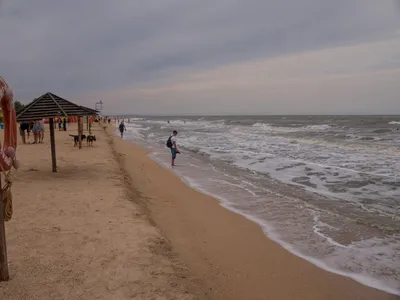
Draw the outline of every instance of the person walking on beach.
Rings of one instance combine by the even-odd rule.
[[[25,130],[23,128],[23,124],[25,123],[21,122],[20,121],[19,127],[19,131],[22,141],[23,144],[27,143],[26,142],[25,134]]]
[[[66,131],[67,131],[67,120],[65,117],[63,120],[63,130]]]
[[[39,120],[39,143],[43,143],[44,137],[45,126],[45,122],[43,118],[40,122]]]
[[[123,138],[123,134],[125,130],[126,132],[126,128],[123,121],[119,124],[119,129],[121,137],[122,138]]]
[[[29,124],[29,128],[27,132],[27,136],[28,138],[27,143],[30,143],[30,133],[31,131],[33,135],[34,122],[32,121],[30,121]]]
[[[170,148],[172,157],[171,162],[171,167],[173,168],[175,167],[175,163],[176,155],[179,154],[180,154],[180,152],[177,145],[177,137],[178,133],[175,129],[172,134],[169,138],[167,142],[167,147]]]
[[[33,144],[37,144],[39,142],[40,128],[40,123],[37,121],[36,120],[33,124],[32,133],[33,131],[34,140]]]
[[[25,131],[26,131],[28,135],[28,140],[29,138],[29,132],[30,128],[29,123],[25,122],[21,122],[20,125],[20,129],[19,129],[23,144],[27,143],[26,142],[26,138]],[[29,143],[29,140],[28,141]]]

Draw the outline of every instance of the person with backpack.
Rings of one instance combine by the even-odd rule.
[[[175,161],[177,153],[178,154],[180,154],[180,152],[177,145],[177,137],[178,133],[175,129],[172,134],[167,141],[167,147],[170,148],[172,157],[171,164],[172,169],[175,165]]]
[[[119,129],[121,137],[122,138],[123,138],[123,134],[125,130],[126,132],[126,128],[123,121],[119,124]]]

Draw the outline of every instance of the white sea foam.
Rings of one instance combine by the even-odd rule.
[[[392,121],[387,124],[394,125],[400,125],[400,121]]]
[[[309,131],[307,130],[315,131],[326,130],[331,128],[334,126],[327,124],[312,125],[304,126],[298,126],[288,127],[274,126],[270,124],[264,123],[255,123],[251,126],[255,128],[260,128],[265,130],[268,131],[288,132],[299,131]]]
[[[257,129],[269,132],[291,132],[300,130],[299,128],[291,127],[287,127],[271,126],[270,124],[260,123],[256,123],[252,125],[252,127]],[[237,130],[242,130],[240,129],[239,129]]]
[[[251,126],[254,127],[258,127],[270,129],[271,127],[271,125],[270,124],[262,123],[255,123]]]
[[[302,258],[321,268],[333,273],[350,278],[362,284],[400,296],[400,291],[391,285],[386,284],[382,280],[375,278],[361,270],[357,273],[342,270],[334,266],[337,260],[337,256],[332,254],[332,259],[318,259],[310,255],[306,255],[297,249],[296,246],[284,240],[279,232],[270,224],[266,220],[245,212],[233,205],[233,200],[224,196],[220,193],[211,192],[206,186],[199,181],[199,178],[194,178],[187,175],[182,171],[177,168],[172,171],[181,177],[182,181],[198,191],[211,196],[219,200],[222,206],[234,212],[242,215],[248,219],[260,225],[266,235],[271,239],[278,243],[293,254]],[[342,245],[320,231],[322,227],[329,227],[329,225],[324,223],[315,217],[315,225],[313,228],[315,233],[330,244],[336,247],[345,249],[351,249],[358,257],[362,255],[367,259],[371,259],[371,254],[383,252],[387,250],[384,246],[386,242],[384,240],[372,239],[359,243],[355,243],[348,246]],[[213,181],[220,184],[236,187],[244,190],[254,196],[256,194],[252,191],[250,192],[240,184],[235,184],[228,181],[218,179]],[[168,163],[158,156],[156,152],[150,155],[150,157],[168,169]],[[366,251],[372,246],[379,246],[372,251]],[[396,246],[394,243],[392,251],[395,251]],[[191,164],[191,166],[201,167],[199,165]],[[335,263],[331,263],[333,259]]]
[[[211,121],[205,118],[198,120],[186,120],[172,121],[148,120],[138,121],[137,127],[150,129],[136,131],[139,135],[164,147],[166,137],[172,128],[177,128],[180,132],[178,142],[190,154],[179,157],[178,162],[183,161],[189,168],[179,166],[173,171],[183,178],[186,183],[203,192],[217,197],[222,205],[249,218],[262,226],[267,235],[295,254],[308,260],[321,267],[371,286],[396,294],[400,293],[392,278],[383,276],[397,265],[390,262],[399,245],[400,237],[392,241],[384,236],[380,237],[379,244],[367,236],[368,232],[360,233],[365,240],[355,241],[349,245],[340,240],[341,226],[347,226],[347,221],[341,216],[328,216],[307,203],[287,194],[285,189],[275,189],[242,177],[243,173],[257,178],[271,178],[290,185],[294,188],[320,194],[339,203],[339,207],[349,205],[358,211],[375,216],[383,216],[396,221],[396,204],[400,198],[400,191],[397,187],[400,165],[398,149],[376,145],[380,138],[384,139],[389,137],[390,131],[373,135],[374,139],[366,145],[362,138],[366,134],[355,129],[346,131],[343,126],[325,124],[288,127],[272,125],[262,122],[245,125],[230,122],[234,125],[226,125],[224,120]],[[220,173],[215,166],[221,163],[235,168],[235,176],[225,173],[215,177],[206,172]],[[153,157],[165,167],[169,165],[168,152],[164,150]],[[327,134],[339,138],[348,135],[350,141],[343,139],[344,143],[320,139]],[[280,198],[278,203],[262,203],[265,199],[259,197],[260,193],[267,193],[271,199]],[[342,222],[338,228],[331,222],[339,218]],[[279,218],[288,222],[296,222],[295,226],[285,223],[279,223]],[[212,161],[204,165],[196,157]],[[375,245],[380,252],[368,249],[369,245]],[[392,140],[394,146],[397,140]]]
[[[303,127],[306,129],[313,130],[324,130],[332,128],[332,125],[326,124],[323,124],[319,125],[311,125]]]

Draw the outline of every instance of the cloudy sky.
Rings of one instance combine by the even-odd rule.
[[[49,91],[83,105],[94,107],[95,102],[101,100],[105,103],[105,113],[166,114],[241,114],[390,113],[400,114],[400,0],[215,0],[34,0],[0,0],[0,73],[14,90],[16,97],[26,103],[45,92]]]

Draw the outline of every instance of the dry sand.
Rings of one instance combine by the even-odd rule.
[[[72,138],[67,134],[77,132],[56,132],[56,148],[59,173],[51,173],[51,156],[47,129],[45,143],[36,145],[19,145],[17,154],[22,164],[17,173],[13,188],[14,202],[14,216],[6,225],[10,274],[10,281],[0,283],[0,300],[108,299],[205,299],[204,294],[199,288],[199,284],[171,250],[169,243],[155,226],[151,224],[147,214],[136,202],[139,196],[127,181],[113,152],[108,138],[99,125],[94,131],[98,140],[93,148],[84,146],[81,150],[73,147]]]
[[[120,155],[122,164],[126,170],[132,184],[138,191],[153,220],[171,242],[174,249],[197,277],[203,279],[206,289],[210,291],[211,299],[254,300],[262,299],[281,300],[392,300],[400,298],[365,286],[350,279],[323,270],[293,255],[274,242],[266,238],[260,227],[247,219],[222,207],[216,199],[200,193],[187,186],[177,177],[151,160],[144,149],[113,136],[115,129],[111,127],[107,131],[113,138],[113,147]]]
[[[393,300],[397,297],[361,285],[349,279],[323,271],[291,254],[267,238],[256,224],[221,207],[215,199],[197,192],[187,186],[177,177],[148,158],[146,151],[114,136],[115,129],[110,126],[105,134],[99,126],[95,131],[98,141],[93,148],[84,147],[80,150],[73,148],[72,138],[63,132],[57,132],[57,158],[60,173],[51,174],[50,145],[19,145],[18,154],[22,162],[14,187],[14,217],[7,225],[8,250],[12,280],[0,284],[0,299],[178,299],[256,300],[260,299],[283,300]]]

